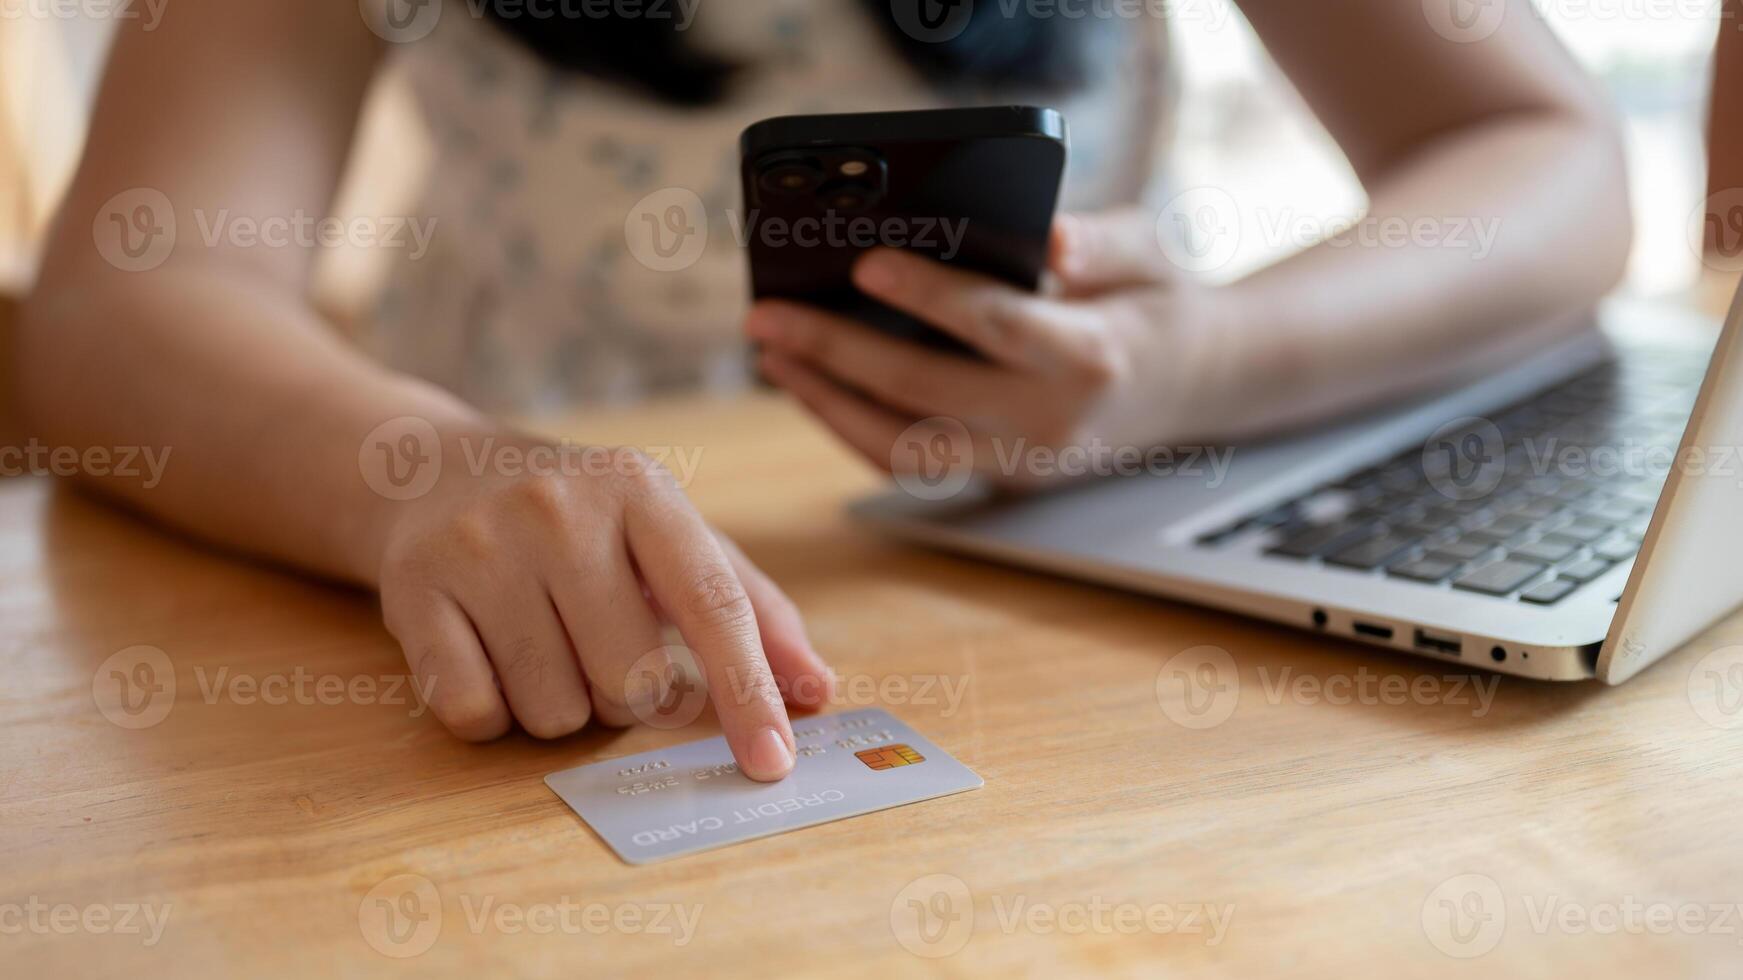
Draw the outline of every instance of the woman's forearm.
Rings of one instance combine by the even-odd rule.
[[[1630,244],[1631,223],[1619,140],[1606,122],[1544,113],[1512,115],[1447,134],[1372,183],[1371,205],[1365,217],[1353,227],[1227,288],[1231,327],[1203,340],[1207,362],[1222,391],[1239,392],[1244,403],[1225,407],[1239,434],[1303,423],[1478,372],[1527,347],[1564,335],[1622,274]]]
[[[47,446],[151,451],[161,472],[82,474],[85,483],[164,520],[232,547],[359,583],[375,582],[383,533],[395,502],[372,489],[361,466],[364,440],[379,424],[412,415],[449,434],[489,426],[450,394],[379,368],[345,345],[301,300],[272,280],[258,280],[231,266],[190,263],[135,277],[109,270],[48,269],[25,310],[19,338],[19,389],[33,436]]]

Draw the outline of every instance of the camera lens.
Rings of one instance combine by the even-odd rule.
[[[767,162],[761,168],[759,184],[764,191],[777,194],[795,195],[811,193],[823,182],[823,172],[818,164],[808,158],[784,157]]]
[[[878,195],[877,189],[862,181],[837,181],[824,186],[819,195],[826,208],[839,211],[862,211],[874,204]]]

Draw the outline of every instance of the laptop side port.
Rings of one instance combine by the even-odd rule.
[[[1414,644],[1419,649],[1458,656],[1462,655],[1462,641],[1457,635],[1438,633],[1418,628],[1414,632]]]
[[[1371,623],[1355,620],[1352,624],[1352,629],[1357,635],[1379,639],[1390,640],[1394,635],[1395,631],[1393,627],[1385,625]]]

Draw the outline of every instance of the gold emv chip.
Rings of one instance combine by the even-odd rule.
[[[917,764],[925,761],[925,757],[905,743],[886,746],[858,751],[854,755],[869,768],[876,771]]]

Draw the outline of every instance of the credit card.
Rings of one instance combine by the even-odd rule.
[[[759,783],[741,775],[722,736],[548,774],[545,781],[626,863],[644,864],[982,787],[982,779],[914,730],[881,709],[864,709],[794,720],[797,749],[795,770],[779,783]]]

